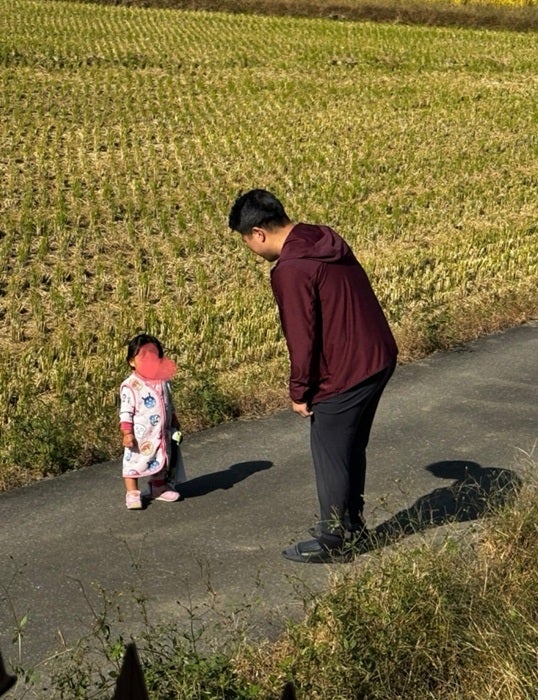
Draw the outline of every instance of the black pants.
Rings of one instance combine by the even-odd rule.
[[[341,546],[344,537],[343,522],[347,521],[352,529],[362,524],[366,469],[366,450],[375,413],[383,391],[395,369],[393,365],[372,376],[349,390],[314,405],[311,421],[311,448],[320,507],[321,533],[318,538],[323,545],[333,549]]]

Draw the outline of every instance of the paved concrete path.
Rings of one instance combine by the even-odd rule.
[[[281,549],[293,540],[308,538],[306,530],[317,518],[317,503],[308,445],[309,424],[287,410],[260,420],[234,422],[187,437],[183,450],[189,482],[184,487],[185,499],[177,504],[153,503],[143,512],[129,512],[124,508],[119,462],[110,462],[0,495],[0,647],[6,659],[17,656],[11,641],[18,621],[28,615],[22,642],[23,663],[31,665],[90,631],[93,607],[101,609],[99,587],[112,597],[121,591],[127,615],[116,629],[128,635],[140,621],[129,590],[142,590],[149,598],[148,607],[152,618],[187,621],[189,609],[199,621],[214,620],[214,610],[229,613],[247,610],[260,635],[277,635],[285,619],[300,616],[306,592],[322,590],[335,566],[294,564],[281,557]],[[405,529],[409,512],[432,510],[435,522],[443,523],[442,509],[457,511],[470,519],[480,516],[480,507],[454,499],[455,485],[494,487],[497,476],[505,481],[528,468],[537,438],[538,321],[478,341],[462,348],[397,368],[381,403],[371,439],[366,490],[368,524],[389,542]]]

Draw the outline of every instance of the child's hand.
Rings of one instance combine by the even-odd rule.
[[[133,434],[131,433],[124,433],[123,436],[123,446],[127,448],[133,449],[136,445],[136,440]]]

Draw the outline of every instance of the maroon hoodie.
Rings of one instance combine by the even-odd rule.
[[[365,272],[344,240],[329,227],[298,223],[293,228],[286,239],[277,262],[271,271],[271,284],[279,309],[282,326],[290,356],[290,397],[295,402],[316,403],[343,392],[394,363],[398,350],[386,319]]]

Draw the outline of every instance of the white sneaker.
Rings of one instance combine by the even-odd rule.
[[[149,482],[151,498],[155,500],[169,502],[175,502],[180,498],[180,494],[176,491],[170,489],[166,481],[157,479]]]
[[[138,490],[126,491],[126,507],[131,510],[142,509],[142,505],[141,492]]]

